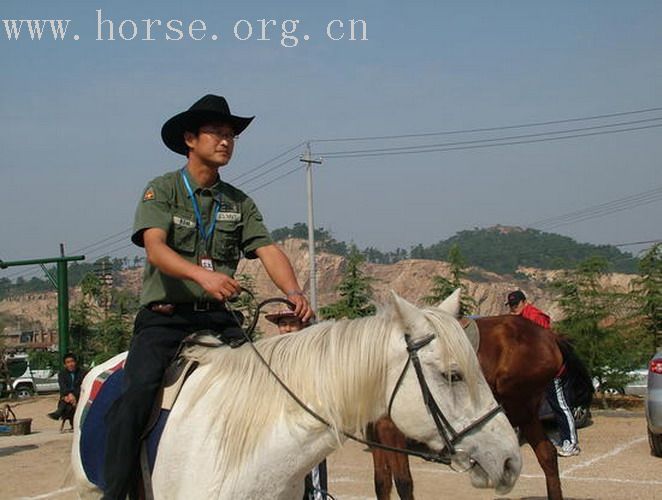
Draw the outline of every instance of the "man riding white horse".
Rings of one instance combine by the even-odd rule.
[[[147,423],[164,372],[187,335],[196,330],[214,330],[228,343],[242,342],[240,326],[224,305],[225,301],[236,296],[241,287],[233,277],[241,253],[247,258],[259,258],[275,284],[295,306],[294,315],[306,322],[314,315],[298,283],[288,258],[271,240],[260,213],[252,199],[220,178],[218,169],[228,164],[233,154],[235,139],[254,119],[232,115],[224,97],[208,95],[198,101],[188,110],[173,117],[164,124],[161,134],[165,145],[171,150],[189,158],[184,168],[170,172],[149,182],[136,211],[132,242],[145,248],[147,260],[144,275],[140,310],[136,318],[134,333],[126,363],[122,396],[115,403],[107,416],[108,434],[106,449],[104,499],[124,499],[138,471],[139,441]]]
[[[368,424],[387,414],[406,436],[428,447],[429,452],[404,448],[398,451],[424,457],[469,472],[473,486],[494,488],[500,495],[509,492],[520,474],[521,460],[517,437],[483,377],[475,352],[454,315],[459,305],[457,294],[437,309],[420,309],[394,294],[376,316],[312,325],[302,332],[271,336],[232,349],[210,336],[182,350],[183,361],[197,363],[197,368],[187,378],[165,423],[153,464],[150,489],[156,499],[206,498],[221,500],[264,498],[276,500],[299,500],[303,494],[304,475],[348,438],[373,446],[363,438]],[[113,369],[123,363],[122,354],[93,369],[83,383],[72,448],[72,467],[81,497],[95,499],[101,482],[94,468],[95,457],[86,463],[84,457],[99,434],[93,424],[112,395]],[[110,383],[110,394],[104,387]]]

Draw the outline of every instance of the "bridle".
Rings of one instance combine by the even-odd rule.
[[[421,458],[427,461],[444,464],[453,468],[453,458],[465,452],[454,445],[469,433],[480,427],[504,410],[500,404],[496,406],[458,432],[454,428],[448,420],[436,402],[426,380],[418,354],[419,350],[429,344],[437,337],[434,333],[418,340],[412,340],[410,335],[405,333],[404,338],[407,346],[408,358],[389,399],[388,414],[390,416],[395,397],[411,364],[414,368],[426,407],[434,422],[440,437],[445,446],[439,453],[421,451],[408,448],[393,447],[359,437],[343,431],[339,432],[346,438],[370,447],[404,454]],[[256,307],[253,318],[247,329],[240,328],[246,342],[278,383],[293,400],[307,413],[327,427],[332,428],[331,424],[299,398],[279,376],[255,346],[251,337],[255,329],[262,308],[268,304],[277,303],[286,304],[289,308],[294,309],[294,304],[287,299],[277,298],[272,298],[260,302]],[[211,347],[218,347],[218,344],[209,344],[191,339],[189,343]],[[468,456],[468,464],[461,472],[468,470],[475,465],[475,461]],[[227,309],[241,325],[233,309],[226,303]],[[246,293],[254,299],[254,295],[248,290],[242,288],[242,292]]]
[[[432,458],[422,457],[428,460],[452,466],[452,457],[464,452],[456,448],[455,444],[468,434],[486,423],[498,414],[504,411],[502,406],[498,404],[490,410],[466,426],[460,431],[456,431],[437,403],[426,381],[418,351],[429,344],[436,338],[435,334],[431,334],[418,340],[412,340],[410,334],[404,334],[408,354],[408,358],[403,368],[389,399],[388,410],[388,416],[391,417],[392,408],[397,393],[401,386],[410,365],[414,368],[425,405],[432,418],[440,438],[444,444],[444,448]],[[474,459],[469,458],[467,469],[475,465]]]

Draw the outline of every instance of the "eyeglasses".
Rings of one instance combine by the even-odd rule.
[[[233,142],[239,138],[233,133],[226,130],[220,130],[222,129],[203,127],[205,128],[200,128],[199,132],[202,133],[208,134],[213,136],[220,141],[224,140],[229,142]]]

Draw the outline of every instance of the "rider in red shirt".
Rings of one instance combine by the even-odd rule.
[[[559,445],[557,449],[559,456],[566,457],[577,455],[580,451],[573,413],[567,401],[566,386],[563,377],[565,366],[546,389],[546,398],[555,415],[559,429]],[[526,301],[526,297],[520,289],[508,294],[506,305],[509,307],[511,314],[520,315],[546,329],[551,329],[551,321],[549,316]]]
[[[549,316],[531,304],[527,302],[524,292],[517,290],[508,294],[506,305],[510,307],[511,314],[520,315],[546,329],[551,329],[551,321]]]

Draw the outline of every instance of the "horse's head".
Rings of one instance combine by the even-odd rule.
[[[499,494],[507,493],[513,486],[520,473],[521,461],[518,440],[505,415],[501,412],[480,369],[476,355],[455,316],[459,304],[459,292],[436,308],[420,309],[394,294],[391,300],[392,321],[395,333],[393,337],[389,361],[387,403],[391,418],[406,436],[419,442],[449,459],[455,469],[470,470],[473,487],[494,487]]]

